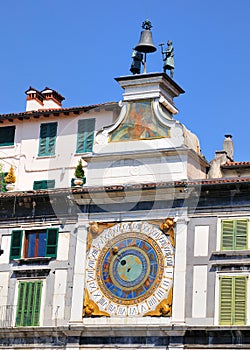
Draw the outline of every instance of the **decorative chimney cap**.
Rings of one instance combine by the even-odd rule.
[[[43,101],[44,97],[41,93],[42,92],[40,92],[36,89],[31,86],[30,86],[28,90],[25,91],[26,96],[27,95],[36,94],[38,98],[39,96],[40,98],[38,99],[42,99]]]
[[[46,98],[50,97],[53,97],[61,103],[61,102],[66,99],[65,98],[55,90],[52,89],[48,87],[45,87],[41,92],[41,93],[45,98],[48,97]]]

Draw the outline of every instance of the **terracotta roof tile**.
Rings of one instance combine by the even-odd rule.
[[[0,193],[0,198],[16,197],[39,196],[48,195],[73,194],[81,194],[93,192],[117,192],[127,190],[141,190],[166,188],[177,187],[187,187],[213,185],[221,185],[241,183],[250,183],[250,177],[239,177],[235,178],[224,178],[210,179],[187,181],[179,181],[167,182],[151,183],[128,185],[123,185],[99,186],[84,186],[81,188],[76,187],[68,188],[41,190],[19,191],[15,191]]]
[[[228,162],[222,165],[221,168],[231,168],[246,167],[250,167],[250,162],[246,161],[242,161],[244,162]]]
[[[79,111],[79,112],[84,111],[84,112],[96,108],[108,106],[116,106],[118,102],[105,102],[107,103],[103,103],[85,106],[72,107],[68,108],[48,109],[43,109],[36,111],[28,111],[16,113],[0,114],[0,120],[2,120],[12,118],[24,117],[41,116],[45,114],[62,113],[74,112]]]

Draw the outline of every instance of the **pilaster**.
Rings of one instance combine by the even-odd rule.
[[[175,261],[174,281],[173,296],[173,307],[172,322],[173,324],[180,323],[185,323],[185,303],[186,275],[186,267],[187,245],[187,227],[188,221],[186,217],[177,218],[176,227],[176,233],[175,240],[176,244]]]
[[[83,299],[84,297],[85,274],[86,258],[87,229],[89,221],[87,214],[79,214],[78,219],[78,223],[76,235],[76,244],[75,257],[74,272],[73,287],[72,304],[70,322],[73,323],[78,323],[82,322]]]

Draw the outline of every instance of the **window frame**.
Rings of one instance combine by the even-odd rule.
[[[94,118],[88,118],[84,119],[78,119],[77,132],[76,152],[77,154],[86,153],[91,153],[93,150],[94,141],[95,129],[96,119]]]
[[[1,126],[0,129],[1,130],[2,130],[5,129],[5,131],[3,131],[5,138],[6,136],[6,130],[7,129],[12,130],[12,134],[14,135],[10,135],[13,137],[13,141],[5,142],[7,141],[1,142],[1,132],[0,130],[0,147],[3,147],[14,146],[15,140],[16,126],[14,125],[10,125],[12,126]]]
[[[23,257],[26,259],[32,258],[36,258],[45,257],[46,255],[46,242],[45,245],[45,249],[44,256],[40,256],[38,255],[40,244],[40,239],[42,234],[46,234],[46,230],[39,230],[35,231],[31,230],[30,231],[26,230],[24,233],[24,242]],[[34,255],[29,257],[28,254],[28,252],[30,244],[30,239],[31,235],[35,235],[35,242],[34,246],[32,243],[32,250],[34,250]]]
[[[40,125],[39,144],[38,153],[38,157],[54,156],[55,155],[56,143],[57,133],[58,123],[56,122],[51,122],[47,123],[41,123]],[[53,131],[53,126],[55,127],[54,132]],[[42,137],[44,132],[45,137]],[[42,130],[45,129],[46,127],[46,130]]]

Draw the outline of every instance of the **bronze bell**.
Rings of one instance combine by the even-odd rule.
[[[142,27],[145,30],[141,31],[140,39],[135,49],[137,51],[145,53],[151,53],[156,51],[157,49],[153,43],[152,40],[152,33],[150,30],[152,27],[151,22],[148,20],[147,20],[143,22]]]

